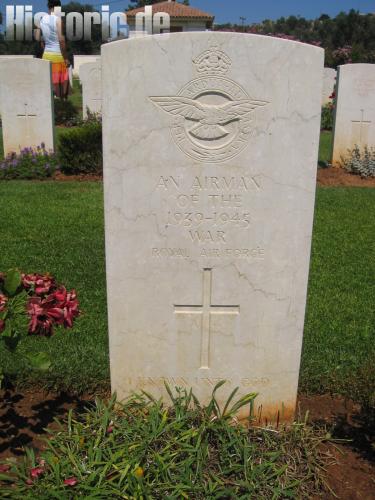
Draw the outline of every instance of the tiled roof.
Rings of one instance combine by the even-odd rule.
[[[208,13],[192,7],[181,4],[175,1],[164,1],[152,5],[153,13],[164,12],[169,14],[171,18],[180,18],[187,19],[192,18],[196,19],[213,20],[214,16]],[[134,17],[139,12],[144,12],[144,8],[141,7],[127,11],[126,12],[127,17]]]

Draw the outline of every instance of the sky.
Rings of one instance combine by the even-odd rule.
[[[318,17],[323,13],[333,16],[337,15],[341,10],[346,12],[352,9],[358,10],[363,13],[375,12],[375,0],[190,0],[190,5],[215,15],[215,22],[218,24],[229,22],[240,24],[240,17],[246,17],[246,24],[259,22],[265,19],[270,19],[274,20],[282,16],[287,16],[292,15],[305,17],[311,19]],[[5,15],[5,5],[32,5],[34,13],[46,10],[46,0],[0,0],[0,9]],[[107,2],[96,0],[77,0],[81,3],[87,3],[97,6],[99,11],[102,4],[109,4],[111,12],[118,11],[123,11],[128,5],[128,0],[108,0]],[[62,0],[62,3],[69,3],[70,0]]]

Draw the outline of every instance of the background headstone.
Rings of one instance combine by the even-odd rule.
[[[87,63],[92,63],[98,61],[100,61],[100,55],[74,55],[73,60],[74,58],[73,65],[73,76],[77,78],[79,78],[80,72],[80,66]]]
[[[80,79],[82,86],[83,112],[83,117],[87,118],[87,108],[93,113],[101,113],[102,105],[102,95],[101,72],[101,62],[99,61],[92,63],[87,63],[80,66]]]
[[[5,155],[11,152],[16,152],[25,147],[36,147],[43,142],[48,150],[54,150],[53,107],[51,81],[51,67],[49,62],[39,59],[13,59],[5,61],[0,61],[0,84],[2,91],[2,126],[4,150]]]
[[[0,61],[6,61],[12,59],[31,59],[35,57],[32,55],[0,55]],[[0,117],[1,115],[1,83],[0,85]],[[6,72],[6,67],[5,70]]]
[[[323,85],[322,100],[322,104],[323,106],[327,104],[333,100],[329,98],[333,94],[335,87],[337,71],[331,68],[324,68],[323,77]]]
[[[157,397],[167,397],[164,385],[191,387],[202,403],[207,403],[217,382],[224,379],[228,382],[217,397],[222,406],[233,389],[238,386],[240,396],[253,391],[260,392],[254,409],[260,419],[290,420],[294,414],[298,381],[311,242],[321,106],[323,50],[309,45],[264,36],[221,33],[181,33],[148,37],[102,46],[103,119],[106,243],[110,354],[112,389],[122,398],[134,391],[143,389]],[[241,418],[249,414],[247,408],[241,411]]]
[[[361,150],[364,146],[375,147],[375,64],[349,64],[338,67],[338,78],[336,96],[333,149],[332,164],[337,166],[342,163],[341,158],[347,155],[349,149],[353,149],[356,144]]]

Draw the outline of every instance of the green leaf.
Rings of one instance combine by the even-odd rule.
[[[40,353],[32,354],[27,354],[26,356],[32,368],[43,371],[47,371],[51,366],[51,361],[49,355],[45,352],[38,352]]]
[[[5,322],[5,328],[1,334],[1,335],[4,339],[7,338],[11,338],[13,335],[12,326],[11,328],[11,323],[9,320]]]
[[[11,295],[11,296],[15,294],[18,288],[21,284],[21,273],[16,269],[12,269],[7,272],[6,275],[4,282],[4,289],[7,294]]]

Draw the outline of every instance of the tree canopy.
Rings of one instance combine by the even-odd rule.
[[[216,30],[247,32],[275,36],[317,45],[325,49],[326,66],[336,67],[338,65],[352,62],[375,63],[375,14],[364,15],[354,10],[347,13],[342,12],[333,18],[325,14],[314,20],[308,20],[302,17],[290,16],[286,18],[282,17],[275,21],[265,20],[261,23],[245,26],[228,24],[215,26]]]

